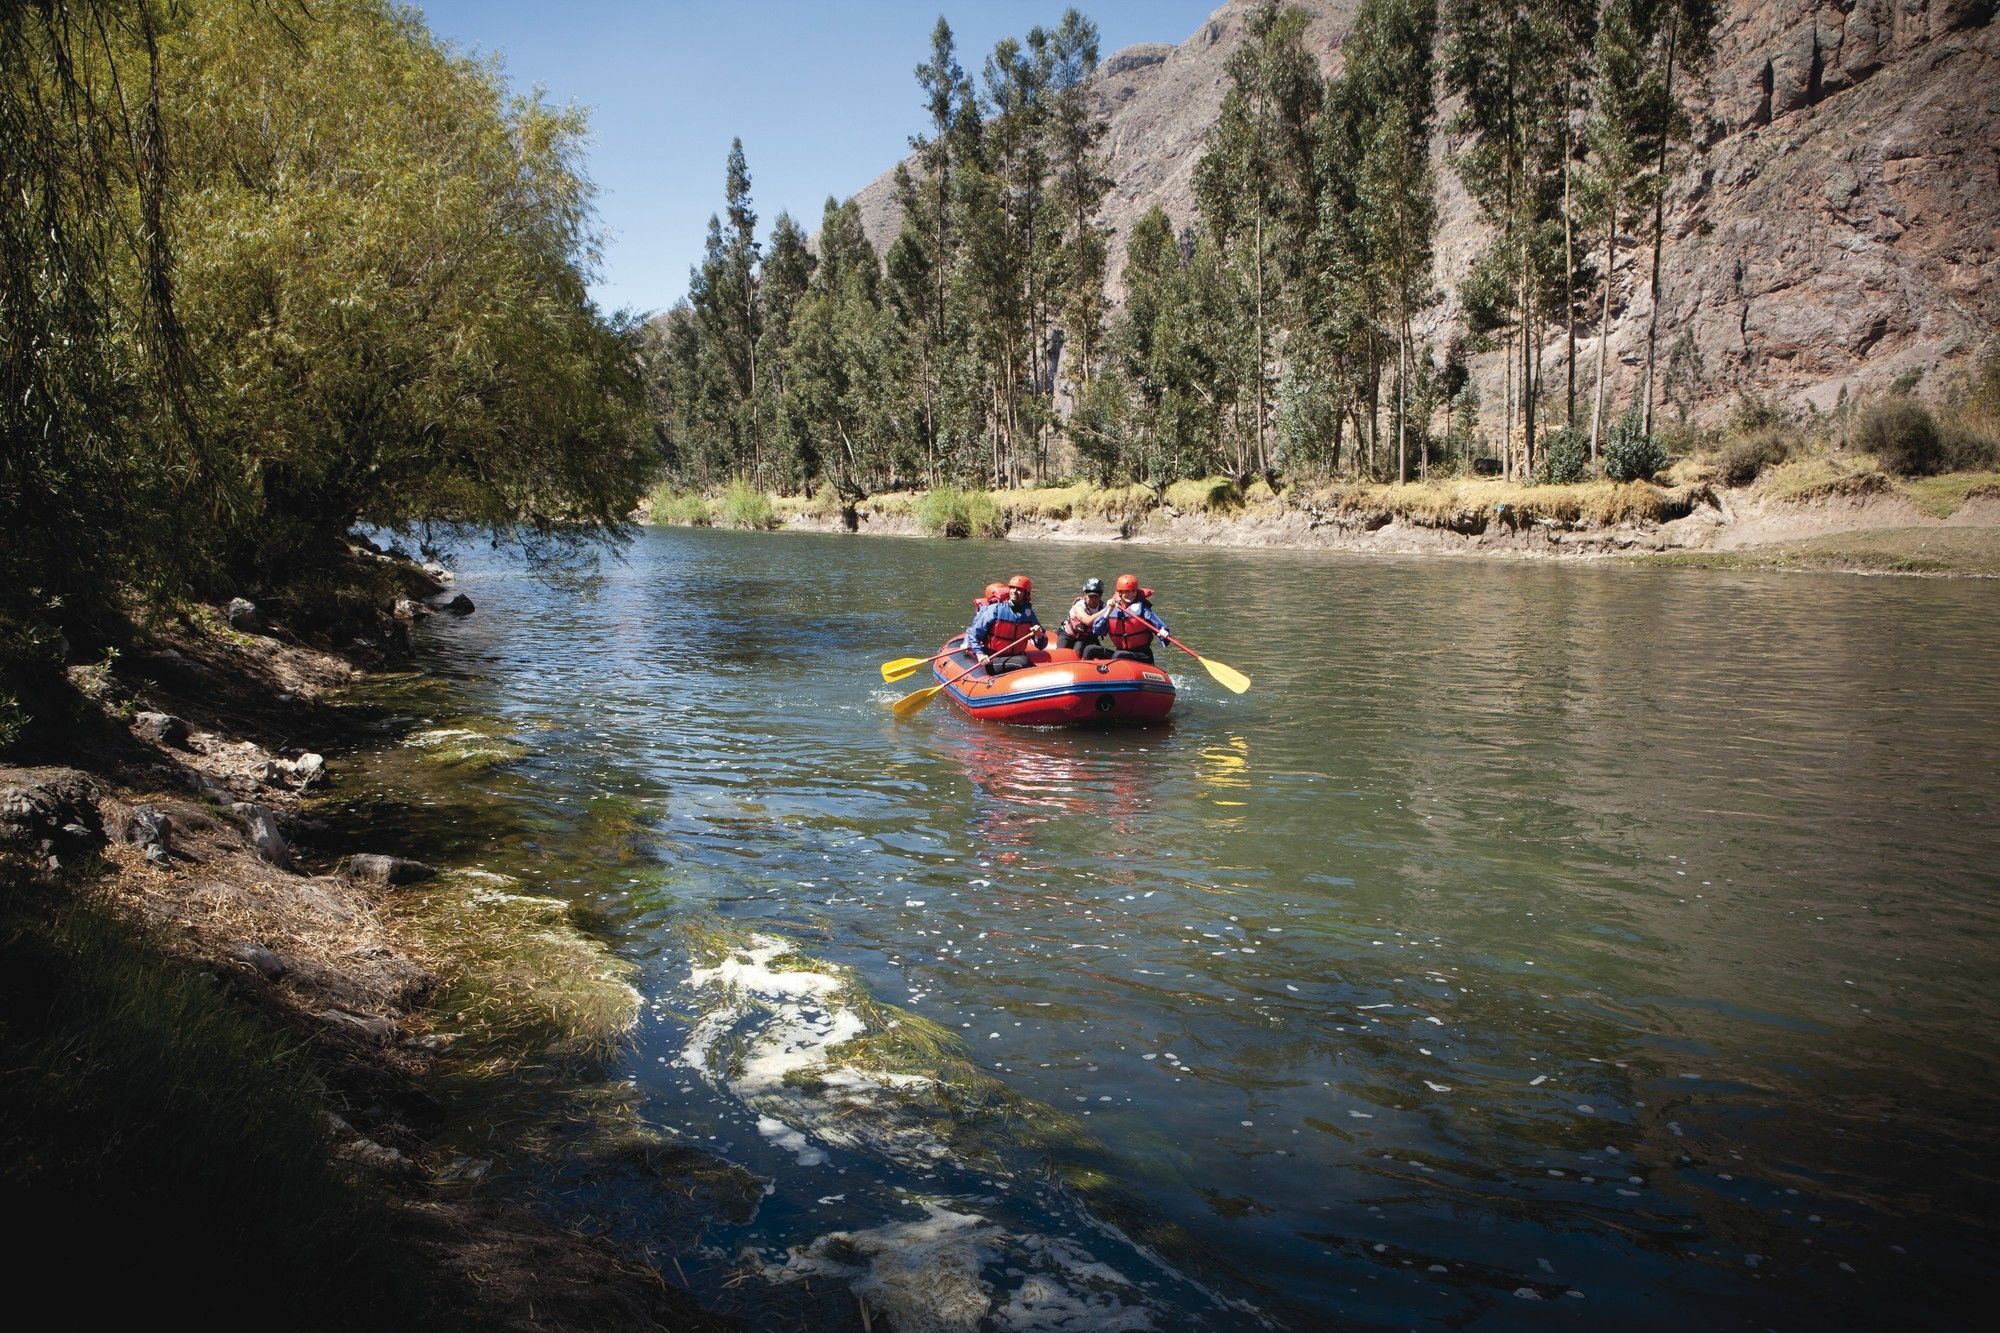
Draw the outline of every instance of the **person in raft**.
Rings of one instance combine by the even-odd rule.
[[[1081,658],[1110,657],[1110,650],[1101,647],[1099,638],[1090,631],[1091,622],[1105,608],[1103,580],[1092,576],[1082,584],[1082,593],[1072,605],[1067,617],[1059,629],[1057,641],[1059,647],[1077,649]]]
[[[1113,601],[1091,621],[1089,628],[1091,633],[1109,640],[1112,657],[1153,663],[1154,658],[1151,644],[1156,637],[1172,641],[1168,628],[1151,608],[1148,590],[1141,589],[1135,575],[1127,573],[1117,577]]]
[[[987,584],[982,594],[974,599],[972,604],[976,616],[978,612],[988,605],[1008,601],[1009,589],[1005,583],[994,582]]]
[[[979,610],[965,636],[965,646],[982,655],[991,655],[987,665],[988,674],[994,676],[1029,666],[1030,662],[1024,651],[1029,641],[1038,649],[1047,647],[1047,636],[1031,604],[1032,583],[1026,575],[1015,575],[1008,582],[1009,597],[1006,601],[987,605]]]

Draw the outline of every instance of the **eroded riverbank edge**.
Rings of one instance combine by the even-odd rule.
[[[1536,560],[1632,561],[1681,567],[1987,578],[2000,577],[2000,495],[1975,490],[1944,517],[1931,516],[1905,495],[1879,489],[1792,499],[1761,496],[1753,491],[1698,487],[1686,495],[1687,513],[1663,522],[1624,521],[1604,525],[1511,511],[1506,505],[1448,513],[1431,522],[1383,509],[1332,508],[1288,496],[1214,513],[1155,509],[1133,518],[1018,516],[1010,521],[1004,539],[1246,549],[1310,550],[1397,556],[1415,555]],[[779,513],[781,530],[880,536],[930,536],[912,512],[878,512],[863,504],[847,515],[795,511]]]
[[[560,1226],[476,1182],[486,1164],[434,1150],[453,1106],[436,1095],[437,1075],[455,1034],[443,1031],[443,975],[453,966],[410,920],[408,897],[439,878],[434,868],[397,858],[391,845],[328,846],[313,807],[341,753],[377,741],[342,697],[396,663],[371,644],[335,653],[228,626],[225,615],[196,612],[138,633],[102,665],[70,669],[82,703],[66,753],[37,755],[35,765],[0,763],[0,848],[17,913],[95,913],[129,934],[128,949],[161,959],[252,1019],[277,1065],[301,1053],[323,1098],[323,1131],[313,1146],[359,1194],[384,1205],[448,1326],[482,1328],[730,1328],[632,1252]],[[384,622],[391,639],[429,609],[406,600]],[[698,1182],[704,1164],[676,1159],[662,1173]],[[251,1292],[284,1279],[262,1273],[234,1284]],[[436,579],[413,590],[443,603],[450,591]],[[9,1000],[16,1013],[48,997],[24,991]],[[268,1201],[234,1200],[247,1217]],[[197,1231],[206,1223],[192,1203],[186,1221]],[[345,1279],[364,1284],[383,1275],[357,1272]]]

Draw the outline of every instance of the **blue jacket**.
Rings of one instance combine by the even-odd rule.
[[[985,655],[994,623],[1003,620],[1018,624],[1024,623],[1041,629],[1040,622],[1032,604],[1017,612],[1007,601],[987,604],[978,611],[965,635],[965,644],[981,655]]]
[[[1125,616],[1135,616],[1150,625],[1159,636],[1171,638],[1168,628],[1152,609],[1150,603],[1141,601],[1128,608],[1122,608],[1114,600],[1090,623],[1090,634],[1101,637],[1107,634],[1110,622],[1114,615]]]

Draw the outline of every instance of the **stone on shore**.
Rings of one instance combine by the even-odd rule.
[[[267,981],[277,981],[289,970],[286,965],[274,952],[260,945],[246,942],[236,946],[229,951],[231,957],[255,970]]]
[[[348,857],[341,868],[349,878],[366,882],[397,886],[414,883],[433,877],[437,872],[436,868],[419,861],[381,854],[358,854]]]
[[[177,717],[163,712],[145,711],[137,714],[133,722],[133,732],[144,738],[173,748],[186,748],[190,734],[187,724]]]
[[[255,604],[245,598],[237,597],[230,601],[225,611],[227,622],[232,628],[245,633],[261,633],[264,627],[261,615]]]
[[[230,809],[243,820],[252,846],[260,858],[273,865],[287,869],[292,867],[292,858],[288,844],[279,829],[275,812],[265,806],[246,802],[234,802]]]
[[[473,612],[475,608],[473,601],[461,591],[443,604],[444,609],[461,615]]]
[[[84,773],[67,769],[52,769],[22,775],[29,780],[15,782],[0,792],[0,848],[51,857],[61,853],[90,850],[105,843],[95,784]]]

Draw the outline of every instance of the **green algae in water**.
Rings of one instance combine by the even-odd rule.
[[[546,1064],[559,1073],[597,1071],[618,1053],[638,1018],[640,998],[630,979],[634,969],[573,923],[571,906],[561,900],[515,892],[516,882],[505,876],[461,869],[399,899],[399,917],[413,929],[443,982],[439,1006],[445,1019],[459,1029],[462,1046],[481,1053],[495,1073]]]
[[[407,737],[405,743],[420,750],[426,762],[458,769],[479,770],[492,768],[519,759],[529,751],[527,746],[497,733],[505,729],[494,719],[456,719],[455,724],[416,732]],[[466,725],[473,722],[482,722],[483,726]]]

